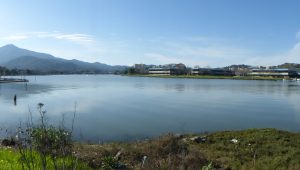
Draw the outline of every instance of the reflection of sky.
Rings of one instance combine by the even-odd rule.
[[[50,121],[57,123],[61,122],[62,114],[66,115],[66,122],[70,122],[74,108],[74,103],[77,102],[77,115],[75,125],[77,136],[81,132],[84,139],[99,140],[108,140],[112,139],[123,140],[141,137],[154,136],[170,132],[194,132],[261,127],[272,127],[289,130],[299,130],[300,108],[297,102],[300,98],[300,83],[294,82],[284,83],[280,81],[250,81],[228,80],[205,80],[183,79],[165,79],[103,75],[95,76],[73,75],[71,76],[47,76],[29,77],[30,81],[27,92],[23,83],[15,84],[0,84],[0,111],[2,115],[0,123],[8,125],[26,120],[29,110],[34,113],[34,117],[37,118],[36,104],[40,102],[44,103]],[[18,96],[17,106],[13,105],[13,94]]]

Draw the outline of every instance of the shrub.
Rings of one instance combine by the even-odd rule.
[[[55,169],[66,169],[66,162],[71,162],[72,169],[76,169],[77,159],[72,156],[72,136],[73,126],[76,110],[76,104],[75,109],[74,116],[72,124],[72,131],[65,130],[63,123],[62,123],[61,127],[55,127],[47,124],[46,117],[46,112],[43,108],[44,104],[40,103],[38,105],[38,111],[40,115],[40,123],[36,126],[32,121],[27,123],[24,131],[20,124],[18,135],[18,145],[20,156],[21,164],[29,169],[34,169],[39,166],[41,167],[37,169],[47,169],[47,165],[50,161],[52,163]],[[33,155],[38,154],[38,159]]]
[[[207,166],[203,166],[202,169],[203,170],[213,170],[213,165],[211,161]]]
[[[110,156],[107,156],[103,158],[102,163],[102,169],[107,170],[115,169],[118,168],[118,162],[114,157]]]

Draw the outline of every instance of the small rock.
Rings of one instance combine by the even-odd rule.
[[[114,159],[118,160],[122,152],[123,151],[117,151],[119,152],[115,155]]]
[[[143,156],[142,161],[142,167],[143,167],[147,158],[147,156]]]
[[[205,143],[207,140],[206,136],[200,137],[201,136],[196,136],[189,139],[192,141],[198,143]]]
[[[238,140],[234,138],[230,140],[231,142],[235,144],[238,143]]]
[[[1,145],[4,146],[15,146],[17,144],[15,140],[12,138],[10,139],[6,139],[2,140]]]
[[[176,133],[178,134],[173,135],[178,138],[182,138],[184,136],[182,134]]]
[[[126,169],[127,168],[125,164],[119,163],[118,163],[115,168],[116,169]]]

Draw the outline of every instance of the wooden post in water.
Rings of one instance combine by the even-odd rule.
[[[14,104],[16,107],[17,103],[17,95],[15,93],[14,98]]]

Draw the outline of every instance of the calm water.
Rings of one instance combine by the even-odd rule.
[[[170,132],[176,133],[193,132],[270,127],[294,131],[300,131],[300,82],[266,81],[219,80],[183,79],[170,79],[131,77],[108,75],[93,75],[89,76],[83,75],[66,75],[61,76],[36,76],[27,77],[30,81],[26,87],[24,83],[0,84],[0,128],[13,130],[19,122],[25,122],[30,110],[33,114],[34,119],[37,119],[37,103],[41,102],[45,104],[49,121],[56,124],[62,120],[64,114],[66,122],[71,122],[75,101],[77,105],[77,113],[75,123],[76,139],[97,141],[114,140],[130,140],[156,136]],[[14,94],[18,95],[17,106],[13,102]]]

